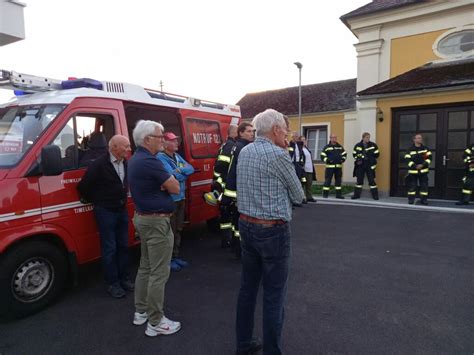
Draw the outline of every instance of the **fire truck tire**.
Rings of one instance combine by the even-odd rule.
[[[67,277],[68,267],[66,256],[59,248],[52,244],[44,241],[31,241],[18,245],[4,255],[0,260],[0,315],[13,318],[22,317],[36,312],[44,308],[56,298],[63,289]]]

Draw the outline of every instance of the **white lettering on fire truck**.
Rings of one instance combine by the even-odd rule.
[[[91,205],[87,206],[73,209],[75,210],[73,211],[77,214],[86,212],[91,211],[93,210],[93,206]]]
[[[71,179],[63,179],[61,180],[61,184],[65,185],[66,184],[77,183],[82,179],[80,178],[73,178]]]

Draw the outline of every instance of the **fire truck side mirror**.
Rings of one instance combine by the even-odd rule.
[[[62,165],[61,152],[59,147],[55,145],[49,145],[42,148],[41,155],[41,170],[44,176],[54,176],[62,174]]]

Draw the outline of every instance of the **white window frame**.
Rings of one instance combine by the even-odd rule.
[[[331,123],[329,122],[315,122],[313,123],[307,123],[300,125],[302,126],[302,130],[306,129],[308,130],[313,128],[316,129],[320,127],[326,126],[327,133],[327,137],[329,137],[331,133]],[[318,152],[313,152],[313,163],[316,164],[321,165],[325,163],[320,160],[320,156],[316,153]],[[308,142],[308,138],[306,134],[305,137]],[[315,145],[316,147],[319,142],[318,140]],[[319,140],[319,136],[318,134],[318,138]],[[327,141],[326,144],[328,143]]]
[[[466,52],[453,55],[447,55],[442,53],[438,51],[439,42],[440,42],[452,34],[468,30],[474,30],[474,25],[466,25],[464,26],[457,27],[455,28],[447,31],[442,34],[437,38],[433,44],[432,49],[435,55],[445,60],[459,59],[466,58],[466,57],[474,55],[474,50],[473,50]]]

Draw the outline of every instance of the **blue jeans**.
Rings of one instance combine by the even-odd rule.
[[[106,282],[110,285],[119,284],[119,282],[128,279],[129,258],[128,251],[128,214],[126,209],[119,212],[115,212],[99,206],[94,206],[94,213],[100,236],[102,259]]]
[[[238,298],[236,323],[237,343],[237,351],[243,351],[248,350],[253,335],[255,307],[260,281],[263,285],[263,354],[281,354],[281,334],[284,317],[284,301],[286,296],[290,250],[290,237],[291,233],[289,223],[271,226],[255,224],[240,220],[239,225],[242,253],[241,258],[242,266],[241,285]]]

